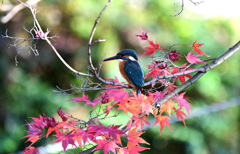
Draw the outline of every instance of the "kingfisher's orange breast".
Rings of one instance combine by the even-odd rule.
[[[129,85],[135,89],[136,89],[135,85],[133,84],[126,74],[124,70],[124,66],[126,62],[126,60],[122,60],[124,61],[120,61],[119,64],[119,69],[121,74],[129,84]]]

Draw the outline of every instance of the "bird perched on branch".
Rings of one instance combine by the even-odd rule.
[[[139,94],[139,93],[142,88],[142,87],[144,84],[144,75],[140,65],[138,62],[138,58],[135,51],[131,49],[125,49],[121,51],[117,54],[118,55],[105,59],[104,60],[104,61],[117,60],[119,60],[119,68],[120,72],[125,79],[126,79],[130,86],[136,90],[137,98]]]

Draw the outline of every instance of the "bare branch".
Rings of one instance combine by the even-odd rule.
[[[111,0],[107,0],[109,1],[107,2],[97,18],[98,19],[96,19],[91,32],[88,43],[88,55],[89,65],[94,75],[97,79],[103,83],[107,84],[111,84],[113,82],[108,81],[103,79],[98,75],[97,70],[93,65],[91,55],[91,48],[92,44],[96,43],[94,42],[92,43],[93,36],[95,32],[97,24],[98,24],[101,17],[103,13],[111,2]]]
[[[176,6],[176,2],[174,2],[174,4],[175,12],[178,14],[172,15],[170,16],[177,16],[181,14],[183,12],[184,8],[184,0],[181,0],[181,9],[182,10],[178,11]],[[188,0],[191,2],[195,5],[200,5],[198,4],[205,2],[203,1],[195,2],[192,0]]]
[[[184,0],[181,0],[181,5],[182,3],[181,8],[181,10],[179,12],[176,7],[176,2],[174,2],[175,12],[178,14],[172,15],[170,16],[177,16],[181,14],[184,8]]]

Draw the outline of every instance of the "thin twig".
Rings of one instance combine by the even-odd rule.
[[[89,39],[88,44],[88,57],[89,65],[91,69],[91,70],[96,78],[101,82],[106,84],[110,84],[113,83],[107,80],[102,79],[98,74],[97,71],[97,69],[93,66],[91,54],[91,47],[93,43],[94,45],[94,41],[92,44],[92,41],[97,25],[98,24],[101,17],[103,13],[111,2],[111,0],[108,0],[108,1],[105,5],[101,11],[99,15],[95,21],[95,22],[92,29]]]

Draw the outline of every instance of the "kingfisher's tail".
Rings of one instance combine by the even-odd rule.
[[[137,97],[137,99],[140,92],[140,89],[137,89],[136,91]]]

